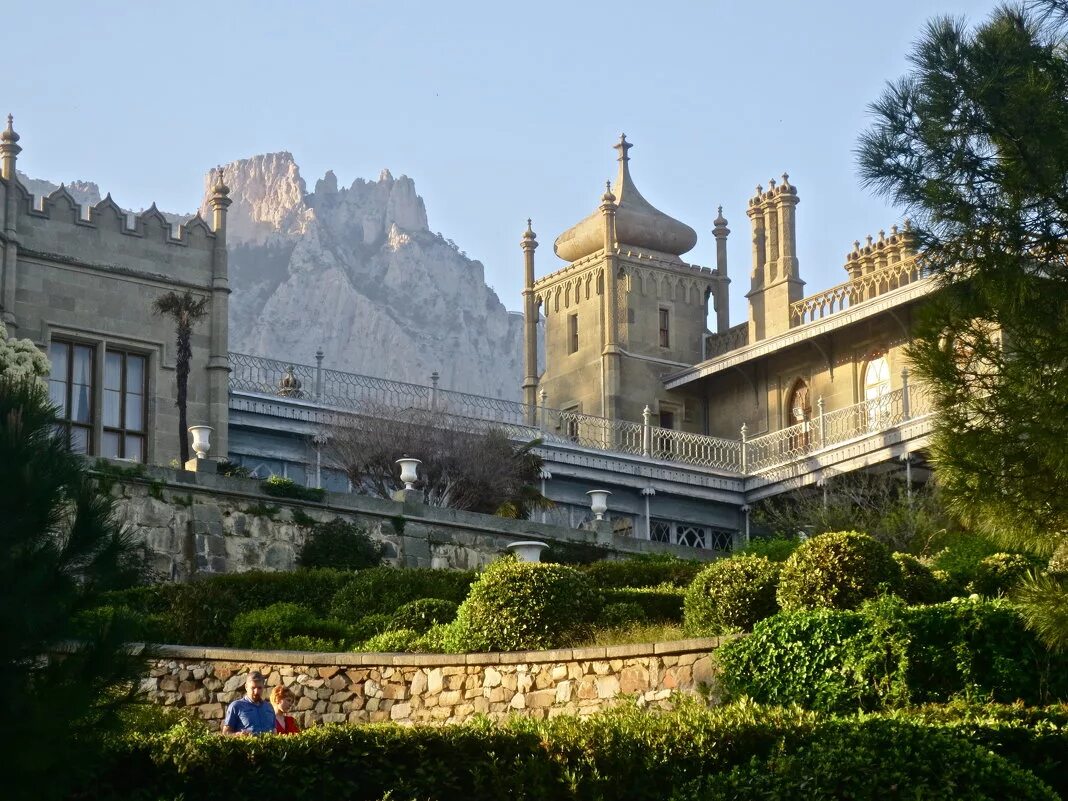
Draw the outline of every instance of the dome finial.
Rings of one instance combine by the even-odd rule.
[[[7,116],[7,126],[0,136],[0,140],[7,142],[17,142],[20,138],[13,128],[13,115],[9,113]]]
[[[218,165],[215,171],[214,170],[216,178],[212,190],[214,194],[224,196],[229,194],[229,187],[226,186],[224,179],[224,170],[222,165]]]
[[[605,184],[606,188],[604,193],[601,199],[603,203],[614,203],[616,199],[615,195],[611,191],[611,180],[606,180]]]
[[[619,141],[616,145],[612,146],[619,151],[619,160],[624,162],[629,160],[628,150],[633,146],[631,143],[627,142],[625,133],[621,133]]]

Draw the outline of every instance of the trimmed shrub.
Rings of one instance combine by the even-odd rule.
[[[554,648],[567,645],[587,635],[600,610],[601,600],[586,576],[572,567],[543,563],[527,563],[504,559],[490,565],[473,585],[446,637],[447,649],[451,651],[501,651]]]
[[[368,639],[356,649],[361,652],[410,652],[416,649],[412,646],[420,639],[420,633],[410,629],[397,629],[383,632]]]
[[[801,540],[794,538],[773,537],[775,538],[752,538],[748,545],[738,551],[736,555],[744,555],[763,556],[774,562],[784,562],[797,548],[801,544]]]
[[[447,600],[460,604],[465,598],[477,574],[472,571],[457,571],[422,568],[407,568],[377,567],[357,572],[336,594],[330,604],[331,614],[342,621],[355,622],[367,615],[376,613],[392,615],[402,605],[421,598],[435,598]]]
[[[973,579],[966,587],[967,591],[989,597],[996,597],[1005,594],[1024,579],[1030,571],[1037,567],[1036,563],[1024,555],[1012,553],[997,553],[981,559]]]
[[[659,556],[653,557],[642,556],[620,560],[606,560],[583,566],[582,571],[587,574],[595,586],[605,589],[631,587],[652,587],[668,584],[679,587],[687,587],[705,564],[694,560],[688,560]]]
[[[331,568],[347,570],[358,570],[377,566],[382,562],[383,545],[371,537],[364,528],[338,518],[330,522],[316,524],[311,528],[297,557],[297,565],[306,568]]]
[[[783,565],[776,598],[782,610],[791,611],[819,608],[853,609],[865,600],[875,597],[881,590],[898,591],[901,583],[900,569],[885,545],[864,534],[852,531],[821,534],[801,544]]]
[[[360,643],[378,634],[390,630],[392,622],[392,616],[387,614],[375,613],[362,618],[350,627],[351,640],[356,643]]]
[[[313,642],[312,650],[338,650],[349,636],[349,628],[337,621],[317,618],[310,608],[285,602],[273,604],[262,609],[245,612],[235,617],[231,632],[231,642],[235,647],[244,648],[275,649],[289,648],[293,642],[300,642],[307,646]],[[299,637],[308,639],[294,640]]]
[[[455,602],[436,598],[423,598],[405,604],[396,610],[390,621],[390,630],[410,629],[420,634],[426,633],[433,625],[450,623],[456,616],[458,606]]]
[[[260,483],[260,487],[263,492],[273,497],[319,502],[325,498],[325,489],[308,487],[297,484],[291,479],[279,476],[271,476]]]
[[[604,605],[597,621],[598,626],[608,628],[619,628],[644,623],[648,620],[643,609],[640,605],[633,602],[617,602]]]
[[[893,558],[901,570],[901,596],[911,604],[928,604],[946,601],[952,596],[954,587],[945,571],[934,571],[915,556],[903,553],[893,553]]]
[[[796,704],[815,710],[837,712],[895,707],[948,700],[956,697],[1036,704],[1068,698],[1068,654],[1052,654],[1028,631],[1019,615],[1004,602],[960,602],[908,608],[897,598],[885,598],[854,611],[820,610],[779,614],[756,625],[751,636],[728,642],[717,651],[724,687],[730,695],[745,695],[763,703]]]
[[[450,624],[438,624],[433,626],[426,632],[420,636],[411,643],[411,651],[418,653],[446,653],[446,639],[449,629]]]
[[[630,587],[606,589],[601,593],[605,604],[632,603],[642,608],[647,621],[657,623],[681,623],[683,619],[684,598],[685,590],[671,585],[660,585],[653,587]]]
[[[776,591],[780,565],[764,557],[745,555],[716,561],[702,570],[696,577],[686,592],[684,606],[684,621],[686,632],[692,636],[711,636],[728,633],[750,631],[755,623],[777,612]]]

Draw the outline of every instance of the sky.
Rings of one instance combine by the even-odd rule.
[[[198,205],[205,172],[213,165],[266,152],[291,151],[309,188],[330,168],[343,186],[360,177],[375,179],[383,168],[412,177],[426,204],[430,225],[485,265],[486,279],[509,309],[521,309],[522,257],[518,242],[529,216],[540,241],[535,272],[543,276],[564,265],[551,251],[554,238],[596,208],[606,179],[615,177],[614,142],[626,132],[635,184],[650,202],[698,231],[698,244],[685,260],[715,267],[715,243],[710,230],[720,204],[732,230],[728,243],[732,324],[744,321],[751,248],[745,208],[757,185],[788,172],[799,193],[797,233],[801,275],[809,295],[845,280],[844,258],[855,240],[900,221],[903,215],[860,185],[853,152],[859,135],[872,123],[867,106],[908,69],[907,54],[930,17],[944,14],[979,22],[993,9],[993,0],[898,0],[888,3],[817,0],[607,2],[328,2],[317,0],[99,4],[63,1],[13,3],[5,12],[8,76],[0,93],[22,137],[19,169],[36,179],[95,181],[123,207],[191,211]]]

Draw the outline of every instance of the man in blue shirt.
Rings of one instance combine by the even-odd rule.
[[[275,732],[275,712],[273,706],[264,699],[265,678],[259,671],[251,671],[245,683],[246,696],[232,702],[227,708],[222,728],[223,735],[238,736],[255,735]]]

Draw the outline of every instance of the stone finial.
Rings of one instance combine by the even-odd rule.
[[[7,125],[5,130],[0,135],[0,141],[14,143],[19,141],[20,137],[13,129],[13,115],[9,113],[7,116]]]
[[[537,248],[538,244],[536,235],[532,228],[532,221],[529,217],[527,221],[527,226],[522,235],[520,244],[522,249],[525,251],[532,251]]]
[[[774,178],[770,178],[768,184],[769,188],[769,192],[774,190],[776,186],[776,182]]]
[[[784,171],[782,175],[782,186],[785,188],[790,186],[788,173]]]
[[[227,196],[230,191],[224,180],[224,172],[223,168],[220,164],[214,172],[216,176],[215,182],[212,189],[214,195]]]
[[[619,151],[619,155],[618,160],[624,162],[629,160],[628,150],[634,146],[626,140],[625,133],[621,133],[619,142],[615,145],[613,147]]]
[[[727,227],[728,221],[723,216],[723,209],[721,205],[717,207],[717,217],[714,219],[713,224],[715,229],[721,229]]]
[[[617,199],[611,190],[611,181],[607,179],[605,183],[606,189],[601,199],[603,203],[608,204],[614,203]]]
[[[522,240],[534,240],[537,238],[535,233],[532,228],[532,222],[531,218],[527,218],[527,226],[522,235]]]

